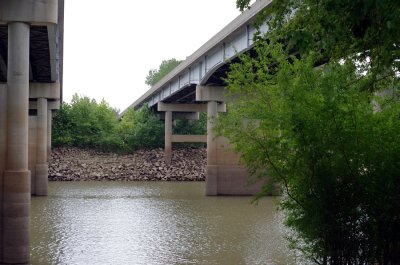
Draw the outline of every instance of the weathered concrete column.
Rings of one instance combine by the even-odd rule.
[[[166,111],[165,114],[165,148],[164,152],[165,156],[165,162],[167,165],[171,164],[172,154],[172,111]]]
[[[207,104],[207,153],[206,184],[206,195],[218,195],[218,175],[217,154],[217,145],[216,136],[214,131],[215,123],[215,119],[217,116],[217,101],[209,101]]]
[[[27,23],[19,22],[12,22],[8,24],[8,58],[7,81],[7,129],[6,164],[2,182],[3,194],[1,201],[1,212],[2,216],[1,231],[1,264],[29,264],[30,260],[30,238],[29,234],[30,216],[30,172],[28,169],[28,119],[29,75],[29,45],[30,27]]]
[[[47,98],[39,98],[37,101],[37,142],[36,157],[37,161],[35,169],[36,173],[36,178],[34,182],[35,187],[34,188],[35,192],[34,195],[41,196],[47,195],[48,183],[48,172],[47,153],[47,149],[48,141],[47,143],[48,127],[48,122],[47,113],[48,115]]]
[[[7,140],[6,142],[7,130],[7,88],[6,84],[0,84],[0,208],[0,224],[4,223],[3,222],[2,206],[3,190],[3,176],[5,168],[6,156],[6,146]],[[3,251],[3,245],[1,240],[0,242],[0,262],[2,261]],[[4,239],[3,238],[3,227],[1,227],[0,232],[0,240]]]
[[[47,119],[47,161],[48,163],[51,156],[51,144],[52,138],[51,140],[52,134],[52,110],[48,110]]]

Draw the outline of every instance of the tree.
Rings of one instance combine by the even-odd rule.
[[[150,70],[148,75],[147,75],[145,83],[151,87],[153,86],[159,81],[166,75],[170,72],[177,66],[182,62],[173,58],[174,59],[164,60],[161,63],[158,70],[154,69]]]
[[[56,147],[65,146],[73,146],[73,136],[71,135],[73,124],[70,116],[70,112],[71,106],[65,102],[61,104],[60,109],[56,113],[55,117],[53,118],[52,125],[52,146]]]
[[[271,180],[264,188],[260,196],[269,192],[272,182],[281,184],[283,195],[280,207],[286,214],[286,223],[294,232],[291,238],[291,246],[300,249],[306,257],[318,264],[400,264],[400,258],[400,144],[400,134],[399,25],[400,2],[396,1],[353,1],[273,0],[273,7],[262,14],[262,20],[266,18],[271,28],[268,36],[258,36],[255,46],[256,57],[241,55],[241,63],[233,64],[227,79],[230,99],[227,113],[218,118],[217,131],[231,140],[252,175]],[[237,1],[243,9],[249,1]]]
[[[400,35],[400,2],[396,0],[322,0],[274,0],[269,8],[260,13],[259,24],[265,22],[269,24],[270,30],[268,38],[285,44],[285,49],[291,53],[296,52],[303,55],[311,50],[317,52],[320,56],[319,60],[325,61],[338,60],[349,57],[355,60],[366,63],[371,73],[377,75],[387,71],[392,72],[384,74],[392,75],[393,67],[399,68],[400,45],[399,41]],[[249,6],[250,0],[236,0],[237,6],[242,10]]]
[[[203,135],[207,133],[207,115],[205,112],[201,112],[198,120],[177,119],[176,118],[175,123],[173,127],[173,134],[194,135]]]
[[[126,112],[121,121],[118,127],[118,133],[125,143],[127,150],[132,151],[137,149],[161,147],[164,143],[164,126],[157,115],[153,113],[149,107],[145,105],[137,111],[130,109]]]
[[[88,97],[81,97],[75,93],[71,101],[71,104],[63,103],[60,110],[57,113],[54,119],[53,126],[53,134],[52,141],[55,146],[73,146],[85,148],[94,148],[109,151],[117,151],[123,148],[123,143],[115,132],[118,124],[118,119],[116,111],[110,107],[104,99],[98,104],[95,100]]]

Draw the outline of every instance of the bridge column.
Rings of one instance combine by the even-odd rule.
[[[217,154],[217,142],[216,135],[214,131],[215,123],[215,119],[217,116],[217,101],[209,101],[207,104],[207,155],[206,178],[206,195],[218,195],[218,175]]]
[[[165,156],[165,162],[167,165],[171,164],[172,154],[172,111],[166,111],[165,114],[165,148],[164,152]]]
[[[218,86],[202,86],[198,85],[196,88],[196,101],[207,102],[207,112],[208,116],[207,129],[207,156],[206,179],[206,195],[251,195],[260,191],[262,183],[250,183],[250,178],[244,166],[239,163],[240,156],[232,150],[232,148],[227,138],[218,136],[214,133],[215,119],[217,116],[217,109],[224,101],[224,87]]]
[[[4,170],[2,173],[1,185],[3,193],[1,200],[1,214],[2,218],[1,222],[0,257],[0,264],[29,264],[30,260],[30,247],[29,236],[30,214],[30,172],[28,169],[28,119],[29,75],[29,44],[30,28],[29,24],[21,22],[12,22],[8,24],[8,58],[7,81],[7,124],[6,161]]]
[[[6,84],[0,84],[0,225],[3,223],[3,213],[2,215],[3,207],[3,200],[2,202],[3,194],[3,176],[5,168],[6,158],[7,136],[7,88]],[[3,237],[3,226],[1,226],[0,229],[0,265],[2,261],[3,251],[3,245],[2,241]]]
[[[47,119],[47,162],[49,162],[49,160],[51,157],[51,149],[52,131],[52,110],[50,109],[48,110]]]
[[[33,195],[42,196],[46,196],[48,187],[48,177],[47,148],[48,144],[47,140],[48,130],[48,106],[46,98],[38,98],[37,103],[37,125],[36,154],[35,179],[34,183],[35,187],[32,187],[34,191]]]

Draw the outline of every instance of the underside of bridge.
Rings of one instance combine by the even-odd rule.
[[[30,194],[40,196],[47,195],[48,157],[50,150],[52,112],[59,108],[62,91],[63,12],[64,8],[64,0],[42,0],[38,1],[26,0],[0,0],[0,264],[30,264]]]

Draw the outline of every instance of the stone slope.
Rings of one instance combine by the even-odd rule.
[[[138,181],[154,181],[158,180],[169,181],[201,181],[205,180],[206,148],[177,148],[173,150],[173,156],[171,165],[164,164],[164,156],[163,149],[143,150],[138,150],[133,154],[125,155],[73,148],[54,148],[51,157],[49,164],[49,180],[54,181],[76,181],[99,180]]]

